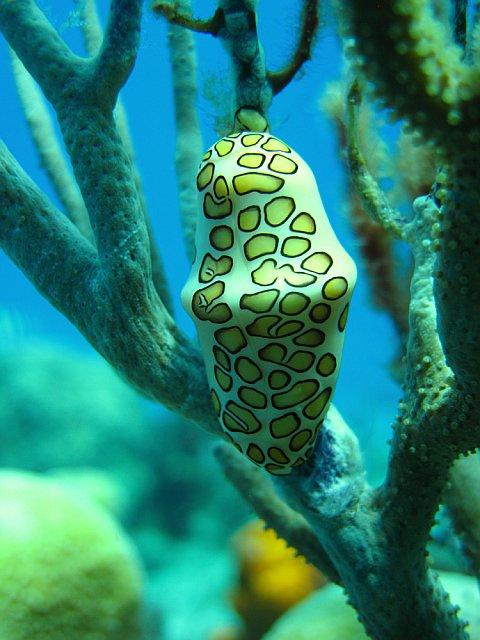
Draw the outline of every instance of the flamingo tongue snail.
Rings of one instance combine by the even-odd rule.
[[[329,407],[337,379],[350,300],[356,279],[356,266],[337,239],[326,216],[312,171],[302,158],[289,146],[266,131],[242,131],[219,139],[204,155],[197,177],[200,207],[196,231],[196,255],[189,278],[182,292],[183,305],[196,324],[211,390],[213,404],[225,434],[244,455],[273,474],[287,474],[295,466],[303,463],[312,451],[318,431]]]

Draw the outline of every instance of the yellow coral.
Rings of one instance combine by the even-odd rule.
[[[135,552],[123,533],[107,513],[54,482],[32,474],[2,470],[0,474],[0,640],[120,640],[133,640],[138,637],[138,614],[140,606],[141,576]]]
[[[240,529],[234,539],[234,546],[240,570],[240,584],[233,596],[236,609],[244,621],[248,640],[260,637],[281,614],[324,584],[326,580],[320,572],[310,565],[271,530],[265,530],[261,521],[252,521]]]

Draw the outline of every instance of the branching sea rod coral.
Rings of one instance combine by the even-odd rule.
[[[478,384],[480,287],[478,272],[480,229],[477,213],[480,139],[478,43],[478,12],[456,12],[451,24],[447,3],[412,0],[338,2],[340,23],[359,73],[372,82],[374,92],[439,150],[439,171],[431,195],[416,200],[411,220],[396,214],[355,153],[355,140],[350,140],[352,178],[374,218],[410,245],[414,259],[405,364],[404,394],[393,429],[390,461],[384,484],[377,490],[367,484],[356,438],[334,407],[327,413],[310,458],[273,482],[228,444],[219,445],[218,457],[227,475],[268,524],[345,589],[369,635],[378,640],[466,640],[468,632],[425,558],[426,541],[453,462],[480,445],[480,422],[474,395]],[[220,436],[222,432],[212,406],[202,360],[195,347],[178,330],[166,308],[167,296],[159,284],[162,274],[158,269],[132,152],[114,109],[119,91],[131,72],[139,42],[141,1],[112,0],[109,21],[102,42],[90,32],[90,58],[74,56],[32,0],[19,0],[0,5],[0,26],[13,51],[55,109],[79,189],[63,205],[76,202],[75,216],[64,217],[34,184],[3,145],[0,149],[0,240],[3,248],[47,299],[66,315],[113,366],[141,391]],[[188,2],[155,6],[178,28],[187,28],[221,37],[231,58],[236,90],[232,114],[238,111],[242,128],[254,129],[264,121],[271,100],[309,56],[316,2],[304,2],[302,36],[291,62],[279,73],[268,72],[256,29],[255,1],[249,0],[220,0],[216,13],[205,23],[191,18]],[[182,94],[177,55],[184,46],[185,100],[191,100],[194,89],[194,57],[190,40],[172,37],[172,63],[176,77],[177,116],[182,127]],[[192,191],[180,180],[189,255],[193,237]],[[178,144],[177,168],[191,174],[194,158]],[[212,240],[222,245],[230,237],[219,230]],[[350,128],[354,132],[355,108],[351,109]],[[77,219],[86,214],[81,235]],[[467,14],[475,23],[464,29]]]
[[[441,218],[438,222],[437,250],[439,255],[435,283],[440,332],[448,363],[453,369],[459,381],[468,387],[476,384],[479,358],[477,336],[480,284],[477,273],[480,250],[475,241],[478,236],[477,200],[479,179],[478,164],[480,149],[480,70],[477,56],[472,59],[467,55],[473,43],[467,42],[465,48],[457,45],[452,35],[440,21],[435,20],[429,3],[405,2],[384,2],[379,9],[375,3],[350,2],[344,21],[346,29],[356,35],[362,68],[374,82],[375,92],[424,135],[425,139],[435,144],[445,164],[437,194],[441,205]],[[375,28],[365,20],[365,11],[373,11],[382,29]],[[382,54],[390,39],[392,43],[388,59]],[[472,26],[472,41],[478,29],[477,24]],[[457,296],[467,304],[459,303]],[[451,303],[457,298],[457,306]],[[463,312],[458,313],[459,304]]]
[[[3,4],[0,13],[0,25],[11,46],[54,106],[95,236],[97,251],[28,178],[5,147],[1,148],[2,196],[1,238],[7,254],[19,265],[45,297],[74,323],[105,358],[139,389],[187,416],[198,419],[206,429],[219,430],[210,402],[200,357],[176,328],[153,284],[148,234],[131,159],[114,121],[113,110],[118,92],[132,70],[138,43],[142,2],[114,2],[101,50],[94,57],[81,59],[70,51],[32,0]],[[21,34],[31,33],[29,40]]]

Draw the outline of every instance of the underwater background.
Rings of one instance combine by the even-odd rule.
[[[210,449],[210,440],[204,433],[186,426],[180,418],[138,396],[116,377],[75,328],[40,295],[2,252],[0,259],[0,428],[3,432],[0,466],[46,473],[87,494],[112,513],[132,539],[139,554],[143,577],[144,638],[174,640],[224,640],[237,637],[242,619],[249,640],[266,631],[270,618],[322,584],[322,578],[294,562],[274,540],[265,539],[256,524],[244,525],[252,517],[218,470]],[[271,131],[292,146],[309,163],[315,175],[327,214],[339,239],[358,264],[359,274],[352,305],[335,403],[358,434],[372,478],[381,477],[390,425],[401,393],[388,370],[399,346],[390,319],[373,308],[356,240],[346,216],[346,178],[333,125],[318,105],[329,81],[338,79],[342,70],[341,51],[331,18],[326,14],[312,57],[290,87],[276,98],[270,113]],[[195,328],[180,305],[180,292],[191,269],[183,253],[174,162],[175,129],[166,24],[145,8],[140,52],[133,73],[122,94],[155,232],[173,297],[177,324],[192,337]],[[199,111],[205,150],[216,140],[215,119],[228,111],[231,86],[227,57],[220,42],[209,36],[197,36]],[[0,41],[0,85],[2,112],[0,135],[25,170],[56,204],[57,198],[41,169],[14,86],[7,47]],[[280,67],[294,46],[299,6],[291,0],[261,0],[258,10],[260,36],[270,68]],[[38,2],[74,52],[83,53],[75,3],[64,0]],[[252,549],[267,563],[285,562],[283,572],[298,582],[280,591],[293,593],[292,601],[285,602],[274,591],[286,576],[276,573],[264,589],[264,600],[252,598],[246,583],[262,571],[251,559]],[[211,16],[217,3],[204,0],[195,2],[196,16]],[[332,605],[332,615],[356,624],[354,613]],[[398,130],[385,126],[385,136],[393,145]],[[365,638],[359,626],[355,632],[337,638]],[[109,4],[100,0],[98,9],[104,18]]]
[[[293,146],[311,166],[317,180],[323,203],[337,235],[359,265],[360,273],[353,301],[340,378],[335,397],[336,403],[348,420],[369,430],[378,422],[387,424],[400,394],[386,370],[396,347],[394,334],[388,319],[372,309],[355,241],[346,216],[345,176],[339,157],[334,128],[318,105],[329,81],[338,79],[342,69],[340,45],[330,17],[326,16],[312,58],[286,92],[280,93],[272,105],[270,117],[272,131]],[[177,323],[192,336],[193,326],[180,304],[180,292],[191,268],[180,249],[182,240],[173,160],[175,126],[165,21],[145,10],[141,44],[134,72],[121,95],[127,109],[139,167],[144,183],[157,240],[174,297]],[[89,347],[76,330],[39,295],[11,262],[2,254],[0,264],[2,283],[2,306],[22,318],[25,325],[37,335],[52,338],[76,349],[88,351]],[[197,35],[199,98],[199,113],[206,150],[218,137],[214,128],[216,116],[225,114],[230,106],[228,58],[219,41],[212,37]],[[52,190],[40,168],[10,74],[7,48],[3,41],[0,49],[3,118],[0,123],[0,132],[7,145],[39,186],[55,201]],[[288,0],[263,0],[259,5],[259,31],[270,68],[281,66],[295,42],[299,8]],[[82,52],[82,42],[72,2],[39,2],[64,39],[78,52]],[[208,17],[216,6],[213,1],[196,2],[195,10],[199,16]],[[105,15],[109,3],[101,2],[98,9]]]

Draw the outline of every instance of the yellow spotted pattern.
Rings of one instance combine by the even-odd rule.
[[[211,389],[213,408],[228,439],[253,462],[273,474],[285,474],[304,462],[313,450],[318,432],[330,404],[337,379],[350,300],[356,277],[355,265],[336,238],[324,211],[312,173],[304,161],[287,144],[268,133],[246,132],[218,140],[204,155],[197,177],[200,208],[196,239],[196,258],[188,281],[182,293],[183,304],[196,323]]]

